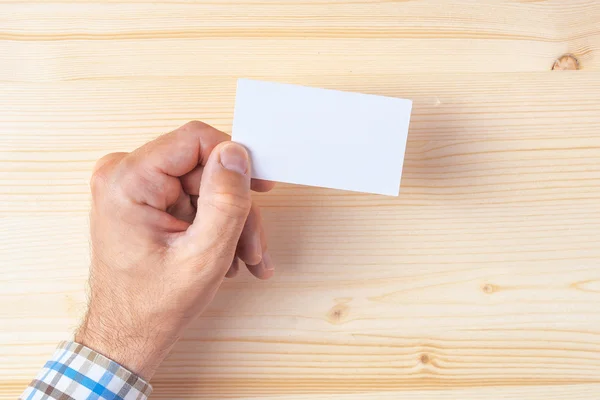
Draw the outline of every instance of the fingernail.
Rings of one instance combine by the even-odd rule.
[[[224,168],[242,174],[246,174],[248,167],[248,157],[247,153],[244,148],[240,145],[233,143],[229,143],[222,147],[220,154],[220,161]]]
[[[270,254],[266,251],[265,251],[262,256],[262,261],[264,265],[265,269],[271,271],[275,269],[275,266],[271,259]]]
[[[258,262],[262,261],[263,256],[262,251],[262,247],[260,239],[256,234],[254,238],[253,240],[255,249],[254,250],[257,257],[260,258],[260,261]]]

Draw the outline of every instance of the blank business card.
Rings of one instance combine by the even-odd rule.
[[[412,102],[406,99],[395,98],[244,79],[238,80],[232,135],[232,139],[248,148],[252,163],[252,176],[256,178],[289,183],[396,196],[398,195],[407,138]]]

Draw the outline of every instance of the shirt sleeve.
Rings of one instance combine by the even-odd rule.
[[[136,399],[145,400],[150,394],[152,390],[150,384],[117,363],[82,345],[74,342],[62,342],[58,347],[55,353],[21,396],[20,399],[27,400],[52,399],[61,400],[81,399],[132,400]]]

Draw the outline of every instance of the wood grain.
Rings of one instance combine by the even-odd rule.
[[[600,3],[593,1],[391,1],[357,0],[259,1],[69,2],[0,0],[0,374],[0,398],[16,398],[60,340],[68,338],[83,314],[88,261],[88,178],[95,159],[110,151],[128,151],[191,119],[202,119],[229,133],[232,119],[236,77],[249,77],[414,99],[401,196],[392,198],[286,185],[256,198],[263,208],[278,274],[271,282],[257,282],[246,274],[227,282],[209,310],[193,325],[154,378],[154,399],[219,398],[301,400],[324,399],[596,399],[600,390],[600,98]],[[564,53],[573,53],[581,63],[581,71],[550,71],[555,60]]]

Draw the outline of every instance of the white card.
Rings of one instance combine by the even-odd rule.
[[[252,163],[252,177],[281,182],[398,196],[412,104],[411,100],[277,83],[240,79],[238,81],[232,135],[232,139],[248,148]]]

